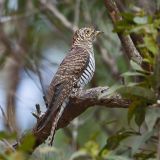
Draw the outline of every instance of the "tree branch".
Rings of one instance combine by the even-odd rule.
[[[24,59],[27,52],[22,48],[22,42],[20,45],[20,41],[16,43],[16,47],[14,46],[10,40],[8,35],[4,32],[3,26],[0,22],[0,33],[1,31],[0,38],[0,42],[4,44],[7,52],[5,53],[8,58],[5,63],[5,67],[7,75],[7,79],[9,80],[7,84],[8,85],[6,89],[6,108],[7,118],[3,120],[6,128],[9,132],[18,132],[18,126],[16,122],[16,106],[15,101],[17,88],[19,83],[19,72],[20,72],[23,65]],[[24,34],[26,32],[20,32]],[[22,26],[22,23],[21,24]]]
[[[103,106],[107,108],[128,108],[130,101],[122,98],[117,94],[116,94],[111,97],[110,97],[103,99],[99,99],[99,96],[104,92],[108,92],[106,91],[110,88],[106,87],[96,87],[98,88],[94,88],[82,91],[74,96],[73,95],[70,99],[70,101],[65,110],[58,123],[57,129],[63,128],[67,126],[71,121],[82,113],[87,109],[92,106],[93,107],[101,107]],[[50,111],[48,109],[45,114],[39,119],[38,118],[37,123],[33,128],[32,132],[35,137],[36,141],[35,145],[33,148],[33,149],[40,145],[41,144],[46,140],[50,133],[51,128],[53,119],[50,119],[49,123],[44,127],[44,129],[39,131],[39,128],[41,128],[45,122],[46,118],[47,118]],[[54,116],[53,114],[52,117]]]
[[[75,8],[74,15],[74,26],[78,26],[79,22],[80,10],[80,4],[81,0],[76,0]]]
[[[125,35],[122,33],[118,33],[118,36],[122,44],[123,49],[124,47],[125,53],[129,59],[133,59],[135,61],[140,64],[142,63],[142,58],[140,54],[136,48],[130,36],[131,35]],[[105,4],[110,16],[112,21],[114,25],[118,22],[122,20],[122,15],[121,17],[120,12],[114,0],[104,0]]]
[[[40,3],[43,7],[51,12],[52,12],[53,15],[59,20],[60,20],[63,25],[70,30],[73,31],[77,30],[79,28],[77,26],[68,21],[64,15],[50,2],[45,0],[40,0]]]

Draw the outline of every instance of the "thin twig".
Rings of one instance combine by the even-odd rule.
[[[79,22],[79,18],[80,14],[79,16],[80,12],[80,4],[81,0],[76,0],[75,10],[74,15],[74,26],[78,26]]]
[[[50,11],[57,19],[59,19],[64,26],[73,32],[79,28],[67,20],[65,16],[49,1],[44,0],[40,0],[41,5],[46,9]]]
[[[2,140],[6,147],[7,146],[8,146],[7,149],[10,149],[14,152],[17,150],[14,148],[15,147],[11,145],[6,139],[2,139]]]
[[[0,23],[5,23],[13,21],[15,21],[25,18],[31,17],[31,16],[36,14],[40,12],[40,10],[35,10],[34,8],[34,10],[24,14],[15,15],[7,16],[0,17]]]
[[[7,129],[7,130],[11,131],[12,129],[12,128],[9,123],[8,120],[8,119],[2,107],[0,105],[0,108],[4,122],[4,124]]]
[[[37,61],[35,58],[35,68],[39,81],[42,91],[44,96],[46,96],[45,88],[43,84],[43,80],[42,75],[40,70],[40,66],[39,66]]]
[[[92,19],[90,14],[88,4],[86,0],[83,0],[82,3],[82,7],[83,11],[82,12],[84,16],[84,18],[87,23],[91,23]],[[91,3],[91,2],[90,1],[90,3]]]

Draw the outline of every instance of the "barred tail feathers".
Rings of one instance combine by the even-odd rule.
[[[48,138],[49,142],[48,142],[51,147],[53,143],[53,142],[56,129],[58,122],[61,117],[66,106],[69,100],[68,101],[68,97],[62,104],[60,107],[60,108],[56,115],[52,124],[51,133],[50,131],[50,136]]]

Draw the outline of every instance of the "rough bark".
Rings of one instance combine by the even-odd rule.
[[[130,36],[131,35],[126,35],[122,33],[118,33],[118,36],[125,51],[125,53],[129,59],[129,60],[131,59],[135,61],[140,64],[142,63],[142,58],[140,54],[136,48]],[[122,20],[122,18],[120,14],[120,12],[114,0],[104,0],[106,8],[107,8],[107,12],[108,11],[112,21],[114,25],[118,22]]]

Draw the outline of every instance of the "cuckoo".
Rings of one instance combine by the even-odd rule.
[[[78,29],[74,34],[71,48],[69,52],[63,60],[60,65],[51,83],[47,93],[48,93],[47,98],[48,107],[49,112],[51,112],[47,118],[46,123],[52,118],[53,118],[53,121],[51,130],[50,135],[48,140],[49,140],[50,145],[52,145],[53,140],[58,121],[62,115],[63,112],[69,101],[69,98],[72,93],[76,92],[77,89],[83,89],[84,86],[92,79],[95,69],[95,61],[93,47],[93,43],[95,39],[101,32],[96,30],[92,27],[86,27],[84,28]],[[53,117],[49,117],[52,115],[56,115]],[[52,114],[55,112],[57,114]]]

